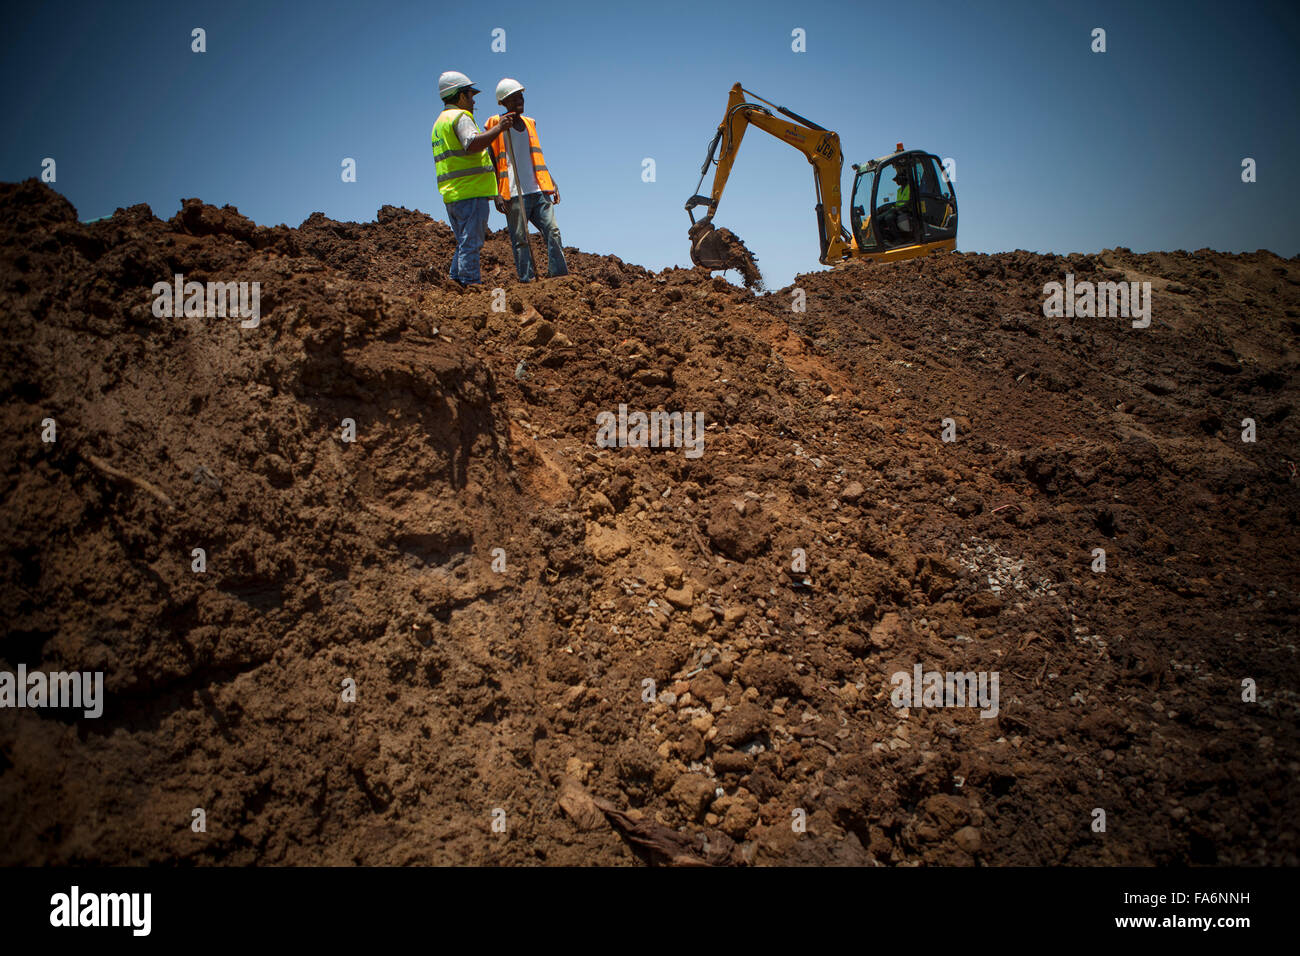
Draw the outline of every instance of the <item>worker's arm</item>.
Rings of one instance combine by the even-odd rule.
[[[463,144],[463,149],[467,152],[480,152],[488,148],[491,143],[513,125],[514,119],[520,114],[514,113],[507,113],[502,116],[502,122],[491,128],[474,136]]]

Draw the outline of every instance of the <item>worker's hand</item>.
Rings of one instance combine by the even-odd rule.
[[[547,193],[546,194],[552,204],[559,204],[560,200],[558,189]]]
[[[513,112],[506,112],[501,119],[500,125],[503,131],[507,129],[516,128],[516,121],[520,114]]]
[[[506,206],[504,201],[498,196],[494,198],[494,202],[496,209],[499,213],[506,214]]]

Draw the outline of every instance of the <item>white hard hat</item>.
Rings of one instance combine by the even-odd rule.
[[[473,86],[473,82],[464,74],[457,71],[447,71],[441,74],[438,83],[439,96],[444,99],[462,89]]]
[[[499,104],[503,103],[505,99],[515,93],[524,91],[526,88],[515,79],[507,77],[499,81],[496,88],[496,97]]]

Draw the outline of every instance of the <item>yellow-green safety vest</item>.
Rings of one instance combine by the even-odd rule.
[[[497,195],[497,184],[493,164],[488,149],[473,153],[464,150],[455,130],[455,124],[461,113],[469,112],[458,108],[448,108],[440,114],[432,130],[432,143],[439,191],[445,203],[472,198],[491,198]]]

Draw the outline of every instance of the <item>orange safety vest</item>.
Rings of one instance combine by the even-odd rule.
[[[528,135],[534,171],[540,190],[544,192],[552,192],[556,190],[555,184],[549,174],[537,134],[534,120],[526,116],[522,116]],[[508,160],[506,151],[508,147],[507,137],[511,134],[507,133],[493,141],[490,145],[495,164],[498,183],[498,191],[501,198],[507,201],[513,198],[510,193]],[[498,113],[488,117],[485,128],[490,130],[500,123],[501,118]]]

